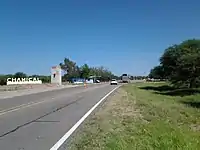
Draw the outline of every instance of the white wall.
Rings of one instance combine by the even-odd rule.
[[[60,84],[61,86],[62,82],[62,79],[61,70],[60,66],[54,66],[56,67],[52,67],[51,70],[51,83],[58,84]],[[54,79],[54,74],[56,74],[55,78]]]

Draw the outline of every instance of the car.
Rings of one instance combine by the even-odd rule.
[[[116,79],[112,79],[110,83],[110,85],[117,85],[118,83]]]
[[[100,80],[96,80],[96,83],[100,83]]]

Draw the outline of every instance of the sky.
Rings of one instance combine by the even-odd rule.
[[[14,73],[19,71],[29,74],[38,74],[49,75],[51,66],[55,66],[64,60],[65,57],[69,58],[74,61],[80,66],[86,63],[92,66],[104,66],[108,68],[117,75],[125,73],[133,75],[147,75],[152,67],[159,64],[159,58],[165,49],[170,46],[191,38],[200,38],[200,8],[199,10],[200,1],[196,0],[168,0],[164,1],[158,0],[69,0],[34,0],[30,1],[26,0],[1,0],[0,5],[0,74],[5,74]]]

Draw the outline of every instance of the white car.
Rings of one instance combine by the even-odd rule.
[[[110,83],[110,85],[117,85],[118,83],[116,79],[112,79]]]

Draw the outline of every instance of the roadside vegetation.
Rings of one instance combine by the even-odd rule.
[[[165,49],[164,53],[163,54],[160,58],[160,64],[152,69],[149,75],[150,78],[161,79],[166,79],[171,82],[174,86],[181,88],[185,87],[190,88],[195,88],[200,87],[200,40],[196,39],[188,39],[190,40],[186,40],[179,44],[175,44]]]
[[[197,150],[200,146],[200,105],[200,91],[197,89],[193,90],[179,89],[178,90],[166,83],[139,83],[135,84],[128,84],[119,89],[115,92],[114,96],[109,98],[95,114],[87,119],[80,129],[79,134],[73,138],[69,146],[71,150],[125,150],[144,149],[153,150],[158,149],[167,150],[172,149]]]
[[[80,66],[78,66],[76,62],[68,58],[64,58],[63,62],[59,64],[61,67],[63,72],[62,81],[65,85],[66,82],[67,84],[72,83],[72,80],[86,79],[90,77],[91,76],[95,76],[96,78],[97,79],[101,81],[101,82],[108,81],[113,78],[118,80],[120,77],[116,75],[107,68],[103,66],[93,67],[95,66],[89,66],[88,64],[84,64]],[[0,74],[0,85],[6,85],[7,79],[8,78],[30,78],[37,77],[41,79],[43,83],[50,83],[51,80],[51,76],[49,75],[27,75],[26,73],[22,72],[17,72],[14,74]],[[131,76],[130,80],[139,80],[144,79],[147,77],[145,76]],[[49,69],[50,71],[50,68]]]
[[[192,150],[199,149],[200,145],[200,63],[200,40],[196,39],[190,39],[178,44],[175,44],[165,49],[164,52],[160,58],[160,64],[152,69],[151,70],[147,81],[166,81],[164,82],[151,82],[132,84],[126,85],[119,89],[115,96],[108,100],[103,108],[96,113],[92,118],[87,121],[83,127],[81,136],[75,138],[71,145],[71,149],[83,149],[87,150],[91,149],[100,150],[121,150],[146,149],[151,150],[155,149],[170,150],[176,149]]]
[[[68,58],[64,58],[64,61],[58,65],[62,66],[61,67],[64,73],[63,77],[62,78],[63,82],[68,82],[72,81],[73,78],[81,78],[85,79],[89,77],[90,76],[100,76],[100,80],[103,81],[107,81],[111,79],[111,78],[115,78],[118,79],[119,77],[113,74],[110,70],[105,67],[102,66],[98,67],[92,67],[87,64],[83,64],[82,66],[78,66],[76,62],[73,61]],[[43,83],[50,83],[51,79],[50,75],[47,76],[43,75],[27,75],[26,73],[22,72],[18,72],[14,74],[1,75],[0,73],[0,85],[6,85],[7,79],[8,78],[26,78],[37,77],[41,79]],[[50,71],[50,68],[49,69]]]
[[[86,79],[91,76],[95,76],[100,78],[101,81],[107,81],[111,79],[112,78],[118,78],[118,76],[114,75],[109,69],[103,66],[95,67],[90,66],[87,64],[83,64],[82,66],[78,66],[76,62],[73,61],[68,58],[65,58],[63,62],[59,64],[64,72],[65,73],[63,77],[63,81],[69,81],[73,78],[79,78]]]

